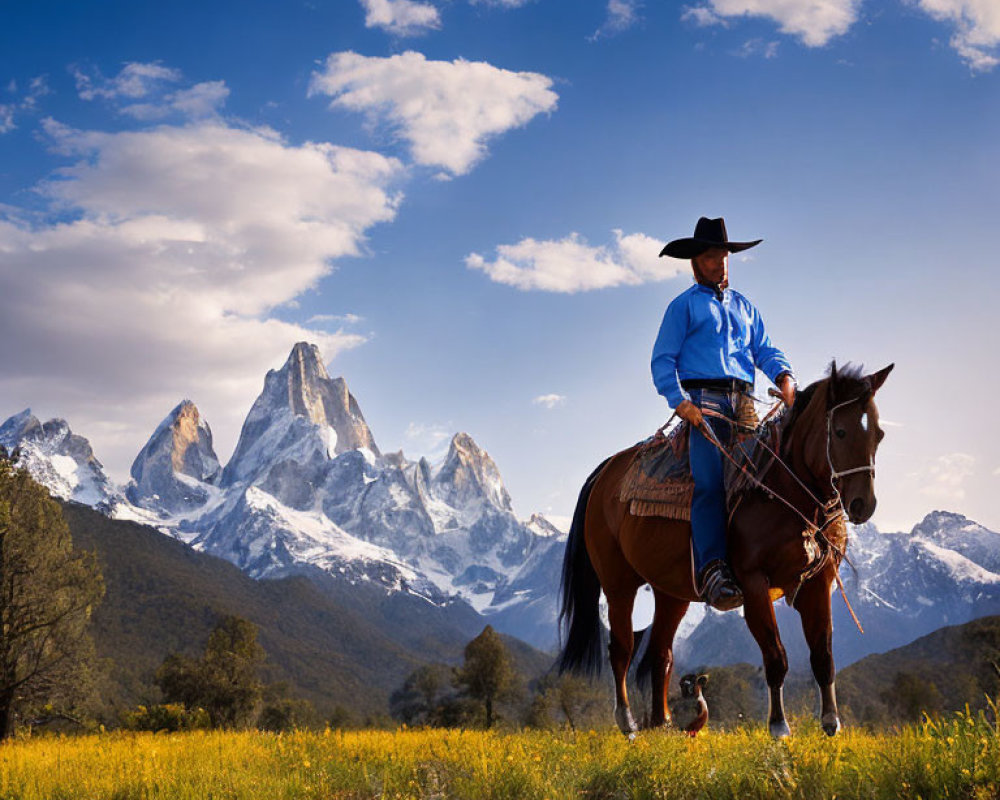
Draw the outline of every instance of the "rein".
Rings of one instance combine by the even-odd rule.
[[[770,497],[778,500],[798,516],[805,524],[810,536],[826,544],[826,548],[821,548],[824,552],[814,566],[809,566],[800,574],[799,583],[788,602],[793,606],[798,594],[805,582],[815,576],[826,563],[826,555],[832,550],[843,560],[848,560],[846,552],[835,546],[824,534],[825,529],[835,520],[845,513],[840,492],[835,483],[836,479],[845,475],[866,471],[874,475],[874,465],[871,461],[868,465],[838,471],[834,468],[831,455],[832,423],[833,415],[837,410],[860,400],[864,395],[842,402],[827,410],[826,417],[826,455],[831,474],[830,483],[834,493],[829,501],[821,502],[783,459],[759,437],[757,441],[785,470],[817,505],[816,511],[823,510],[825,519],[822,525],[818,526],[789,501],[764,484],[761,479],[749,472],[743,465],[738,463],[718,439],[711,427],[705,421],[697,428],[723,455],[730,462],[746,476],[754,486],[761,489]],[[851,616],[862,635],[864,630],[848,598],[838,568],[834,573],[837,585]],[[724,420],[731,425],[736,424],[723,414],[708,412],[707,415]],[[781,405],[777,403],[766,416],[765,421],[771,417]],[[701,410],[706,416],[706,409]]]

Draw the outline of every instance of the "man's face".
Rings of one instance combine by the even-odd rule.
[[[697,269],[703,279],[715,284],[720,284],[728,280],[728,259],[729,253],[726,249],[718,248],[711,248],[695,258],[694,263]]]

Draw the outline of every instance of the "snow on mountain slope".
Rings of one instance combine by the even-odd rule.
[[[556,604],[566,535],[540,514],[518,520],[496,464],[468,433],[456,433],[441,463],[407,459],[402,452],[381,453],[344,378],[330,379],[315,346],[298,343],[281,369],[269,371],[244,425],[236,452],[222,471],[212,449],[210,430],[193,405],[184,401],[168,414],[135,460],[127,499],[107,478],[87,442],[59,419],[42,424],[26,410],[0,425],[0,445],[21,448],[24,463],[54,494],[100,508],[113,515],[147,523],[200,549],[228,559],[255,577],[318,569],[349,582],[368,582],[391,592],[403,591],[440,605],[460,597],[498,628],[547,649],[556,643]],[[869,633],[861,637],[835,598],[835,650],[840,664],[907,642],[937,627],[1000,611],[1000,536],[956,514],[933,512],[908,534],[884,534],[869,524],[852,529],[850,552],[857,574],[843,567],[846,588]],[[740,615],[709,612],[696,603],[678,630],[678,658],[705,664],[760,659]],[[779,605],[776,609],[791,654],[803,653],[796,612]],[[652,613],[651,593],[643,592],[636,606],[636,623],[645,624]]]
[[[42,423],[28,409],[7,419],[0,428],[0,445],[11,451],[20,449],[20,464],[27,468],[34,478],[48,488],[53,495],[66,500],[72,500],[108,512],[124,498],[105,473],[101,464],[95,456],[87,439],[72,432],[64,419],[54,419]]]
[[[130,473],[132,480],[126,488],[126,495],[131,503],[157,513],[163,518],[190,512],[204,505],[216,494],[221,468],[213,448],[211,430],[192,402],[186,399],[173,409],[160,424],[133,462]]]

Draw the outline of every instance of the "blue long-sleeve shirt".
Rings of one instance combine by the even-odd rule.
[[[760,313],[748,299],[735,290],[725,288],[721,302],[712,288],[696,284],[672,300],[666,311],[653,349],[651,366],[653,381],[657,390],[674,408],[689,397],[680,384],[681,380],[735,378],[754,384],[755,368],[761,369],[773,382],[783,372],[792,372],[791,365],[784,353],[772,344],[766,332]]]

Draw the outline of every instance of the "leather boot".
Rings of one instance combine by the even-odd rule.
[[[704,567],[701,573],[699,583],[702,588],[702,599],[717,610],[726,611],[740,607],[743,603],[742,591],[736,582],[726,562],[722,560],[714,560]]]

